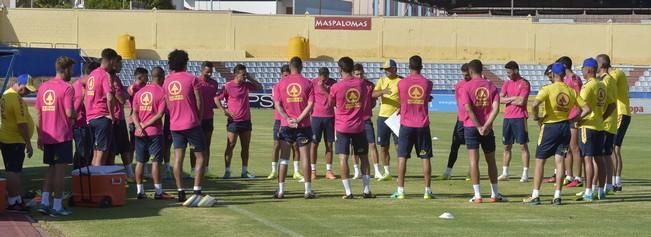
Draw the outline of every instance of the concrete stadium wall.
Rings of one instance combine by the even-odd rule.
[[[389,57],[404,60],[414,54],[419,54],[429,61],[459,61],[477,58],[490,62],[502,62],[513,59],[523,63],[548,63],[563,55],[568,55],[578,60],[601,53],[609,53],[616,64],[651,65],[651,25],[637,24],[555,24],[535,23],[529,18],[430,18],[372,17],[372,31],[350,31],[314,30],[314,16],[293,16],[245,15],[217,12],[165,11],[120,11],[53,9],[8,9],[3,11],[0,20],[0,42],[39,45],[38,43],[74,45],[80,47],[90,56],[97,56],[101,48],[116,47],[117,37],[122,34],[135,35],[138,57],[153,59],[164,59],[169,51],[176,48],[187,50],[193,60],[240,60],[248,58],[286,60],[289,37],[303,36],[309,39],[311,58],[329,59],[347,56],[367,60],[378,60]]]

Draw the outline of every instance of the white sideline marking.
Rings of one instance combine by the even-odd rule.
[[[290,236],[295,237],[303,237],[303,235],[302,235],[282,226],[273,223],[251,212],[233,205],[228,205],[227,208],[231,209],[241,214],[259,222],[276,230],[284,233]]]

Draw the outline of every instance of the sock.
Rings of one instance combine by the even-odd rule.
[[[358,165],[354,165],[354,176],[358,176],[359,174],[359,166]]]
[[[474,197],[477,198],[481,198],[480,187],[480,185],[478,184],[473,184],[472,187],[473,185]]]
[[[284,183],[280,182],[282,183],[278,183],[278,193],[283,194],[284,192]]]
[[[162,188],[162,184],[154,184],[156,194],[161,194],[163,192]]]
[[[316,164],[311,164],[311,171],[316,171]]]
[[[380,167],[379,164],[374,164],[375,174],[378,175],[382,172],[380,170],[379,167]]]
[[[616,186],[621,186],[621,176],[615,176],[614,183]]]
[[[523,168],[522,177],[527,177],[528,179],[528,168]]]
[[[331,171],[332,169],[332,164],[326,164],[326,169],[327,171]]]
[[[144,194],[144,185],[142,184],[137,184],[137,193],[140,194]]]
[[[432,187],[425,187],[425,193],[432,193],[431,188]]]
[[[185,191],[181,188],[178,188],[177,191],[180,192]]]
[[[241,173],[243,174],[247,174],[248,172],[247,166],[242,166]]]
[[[586,188],[584,194],[584,195],[588,195],[592,196],[592,189],[590,188]]]
[[[347,196],[352,194],[351,188],[350,185],[350,180],[348,179],[342,179],[343,187],[344,185],[345,192]]]
[[[50,192],[42,192],[41,199],[41,205],[48,207],[50,206],[49,200],[50,198]]]
[[[294,166],[294,173],[298,173],[300,170],[300,164],[299,166],[300,162],[299,161],[295,161],[293,162]]]
[[[230,173],[231,171],[230,167],[226,167],[225,170],[226,173]]]
[[[509,167],[507,166],[503,166],[503,170],[502,175],[504,176],[508,176],[509,174]]]
[[[390,173],[389,166],[387,165],[384,166],[385,175],[390,175]]]
[[[554,193],[554,198],[560,198],[561,196],[561,190],[555,190]]]
[[[194,186],[193,189],[193,194],[197,195],[201,195],[202,191],[202,187],[200,186]]]
[[[56,211],[62,210],[63,208],[62,203],[62,199],[60,198],[55,198],[53,204],[53,209]]]
[[[452,168],[446,168],[446,170],[444,174],[445,177],[449,177],[451,176]]]
[[[370,176],[368,175],[363,175],[363,185],[364,189],[363,193],[365,193],[367,194],[371,192],[370,189],[370,184],[369,179],[370,181]]]
[[[277,170],[278,164],[277,162],[273,162],[271,163],[272,169],[271,168],[272,172],[276,172]]]
[[[306,182],[304,183],[305,189],[305,193],[313,192],[312,191],[311,182]]]
[[[499,194],[498,185],[496,182],[495,184],[491,184],[491,197],[493,198],[498,197]]]
[[[592,190],[596,190],[598,185],[593,184],[591,188]]]
[[[402,194],[403,192],[404,194],[404,187],[399,187],[401,186],[397,187],[397,192]]]
[[[539,197],[539,190],[537,189],[533,189],[532,194],[533,195],[530,197],[535,198]]]

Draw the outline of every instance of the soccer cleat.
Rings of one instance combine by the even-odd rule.
[[[493,203],[504,202],[508,202],[508,199],[500,194],[498,193],[496,197],[491,197],[490,201]]]
[[[363,193],[362,196],[363,199],[372,199],[376,198],[376,195],[375,195],[370,192],[368,193]]]
[[[596,196],[596,199],[599,200],[605,200],[607,197],[606,193],[604,191],[600,191],[602,192],[598,192],[595,196],[593,193],[593,197]]]
[[[435,199],[435,198],[432,192],[425,192],[423,198],[423,199],[427,200],[431,199]]]
[[[197,207],[202,198],[201,195],[194,194],[188,198],[183,204],[183,206],[188,207]]]
[[[498,178],[498,181],[507,181],[509,180],[509,176],[507,175],[502,174],[502,176],[501,174]]]
[[[144,193],[138,193],[137,195],[137,199],[140,200],[147,199],[147,195]]]
[[[307,199],[316,199],[317,197],[316,193],[315,193],[312,191],[309,192],[304,194],[304,198]]]
[[[582,182],[577,179],[575,179],[573,180],[565,186],[572,188],[573,187],[581,187],[583,186]]]
[[[584,195],[584,191],[583,191],[576,193],[575,196],[580,197]]]
[[[51,210],[49,214],[52,217],[61,217],[68,216],[72,214],[72,212],[67,210],[64,208],[63,208],[59,210]]]
[[[242,173],[240,177],[240,178],[249,179],[255,179],[256,177],[249,172],[247,171],[246,173]]]
[[[465,177],[465,181],[470,181],[471,179],[471,177],[469,175]]]
[[[386,174],[384,175],[379,179],[377,180],[380,181],[390,181],[392,180],[392,176],[390,174]]]
[[[272,180],[277,178],[277,174],[278,175],[276,171],[272,171],[267,177],[266,179],[268,180]]]
[[[275,192],[274,193],[272,197],[274,199],[283,199],[284,197],[284,193],[282,193],[277,191]]]
[[[297,171],[298,172],[294,172],[293,177],[293,179],[298,180],[304,179],[303,175],[299,172]]]
[[[330,170],[328,170],[325,176],[326,179],[335,180],[336,178],[336,177],[332,171]]]
[[[342,199],[346,200],[347,199],[354,199],[354,198],[353,194],[349,194],[351,195],[346,195],[342,196]]]
[[[177,198],[178,202],[185,202],[186,200],[186,194],[184,190],[182,190],[177,192]]]
[[[527,204],[536,205],[540,205],[541,203],[540,198],[538,197],[528,197],[530,198],[523,199],[523,203]]]
[[[482,202],[482,198],[480,197],[474,197],[469,200],[470,203],[481,204]]]
[[[404,199],[405,197],[404,193],[394,192],[390,197],[391,199],[395,199],[400,200]]]
[[[622,192],[622,186],[613,186],[613,191],[616,192]]]
[[[38,212],[44,215],[49,215],[50,211],[50,208],[49,207],[42,204],[37,208],[37,212]]]
[[[225,172],[222,178],[225,179],[230,179],[231,177],[231,172]]]
[[[449,176],[443,175],[439,175],[441,176],[438,176],[432,180],[438,181],[449,180],[452,178]]]
[[[159,194],[157,192],[154,196],[154,199],[157,200],[168,200],[175,199],[172,196],[164,192],[163,192]]]
[[[528,182],[528,177],[521,177],[520,182],[520,183],[524,183]]]
[[[200,207],[213,207],[217,202],[217,200],[213,197],[209,195],[205,195],[198,203],[197,206]]]
[[[374,179],[380,179],[383,175],[382,174],[378,172],[379,173],[375,173],[374,175]]]
[[[552,205],[562,205],[562,201],[561,198],[554,198],[552,201]]]
[[[315,180],[317,179],[317,175],[316,170],[312,170],[311,173],[311,180]]]
[[[593,198],[592,194],[585,194],[581,196],[576,199],[578,201],[593,202]]]
[[[543,181],[545,183],[555,183],[556,181],[556,180],[555,176],[552,176],[548,178]]]

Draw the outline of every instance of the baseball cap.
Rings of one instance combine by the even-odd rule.
[[[382,68],[382,69],[395,68],[397,67],[397,63],[393,59],[390,59],[386,60]]]
[[[36,88],[34,85],[34,83],[32,77],[28,74],[21,74],[17,79],[17,84],[22,86],[26,86],[26,90],[27,89],[31,92],[36,92]]]
[[[590,67],[597,68],[598,66],[598,61],[593,58],[588,58],[583,61],[583,67]]]
[[[551,72],[557,75],[561,75],[562,74],[565,72],[565,66],[563,64],[559,63],[556,63],[552,64]]]

